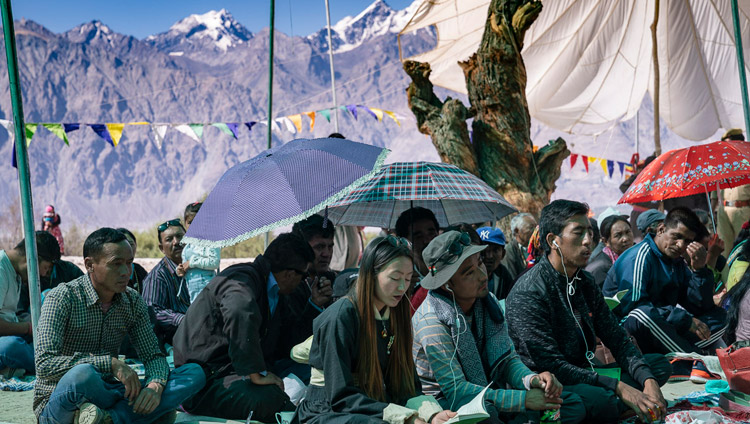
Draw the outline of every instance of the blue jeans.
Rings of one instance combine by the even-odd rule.
[[[23,368],[29,374],[33,374],[35,370],[34,353],[34,349],[32,344],[27,342],[24,338],[16,336],[4,336],[0,338],[0,369],[7,368]]]
[[[180,367],[171,372],[166,386],[162,394],[159,406],[149,414],[135,414],[124,395],[125,387],[120,382],[110,383],[103,380],[102,375],[95,367],[89,364],[81,364],[72,368],[61,378],[52,394],[39,419],[40,424],[53,424],[72,423],[76,411],[84,402],[89,402],[108,412],[115,424],[142,424],[151,423],[163,415],[176,409],[183,402],[197,393],[205,385],[205,374],[198,364],[187,364]]]

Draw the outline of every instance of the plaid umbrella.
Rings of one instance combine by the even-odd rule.
[[[341,139],[322,138],[313,140],[299,139],[265,151],[254,158],[236,165],[224,174],[210,193],[189,228],[183,242],[210,247],[226,247],[281,226],[289,225],[320,211],[369,179],[379,170],[388,153],[387,149]]]
[[[343,225],[357,225],[393,228],[400,214],[411,207],[424,207],[434,212],[441,227],[462,223],[474,223],[497,220],[517,210],[498,193],[477,177],[451,164],[423,162],[401,162],[384,166],[373,178],[355,189],[344,198],[333,204],[328,210],[328,217],[332,222]]]

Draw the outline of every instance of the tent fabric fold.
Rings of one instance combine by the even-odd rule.
[[[530,115],[547,126],[574,134],[597,135],[634,116],[639,109],[645,95],[654,92],[651,33],[650,28],[655,12],[654,2],[645,0],[621,1],[600,0],[596,1],[558,0],[544,3],[542,12],[526,34],[522,54],[527,70],[527,96]],[[744,123],[730,2],[723,0],[660,1],[657,43],[660,73],[660,115],[668,127],[679,136],[692,140],[703,140],[712,136],[721,128],[744,127]],[[400,34],[435,25],[439,39],[435,49],[408,59],[430,63],[432,69],[431,80],[433,84],[466,94],[465,78],[457,62],[467,60],[477,49],[481,41],[490,0],[432,0],[421,5]],[[739,0],[744,56],[750,56],[750,0]]]

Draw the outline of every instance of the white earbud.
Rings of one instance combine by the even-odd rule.
[[[449,291],[449,292],[453,293],[453,290],[449,287],[451,286],[446,285],[445,288],[445,290]]]
[[[557,248],[559,249],[560,248],[559,245],[556,240],[553,240],[553,245]]]

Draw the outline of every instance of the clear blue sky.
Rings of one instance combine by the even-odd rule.
[[[19,19],[23,17],[36,21],[52,31],[58,33],[66,31],[82,23],[97,19],[103,22],[115,31],[140,38],[166,31],[174,23],[191,14],[201,14],[211,10],[227,9],[242,24],[254,33],[269,25],[270,0],[66,0],[11,0],[14,18]],[[294,35],[307,35],[325,26],[326,22],[324,0],[276,0],[276,29],[290,35],[293,29]],[[355,16],[375,0],[329,0],[332,23],[348,15]],[[391,7],[398,10],[407,7],[413,0],[385,0]]]

